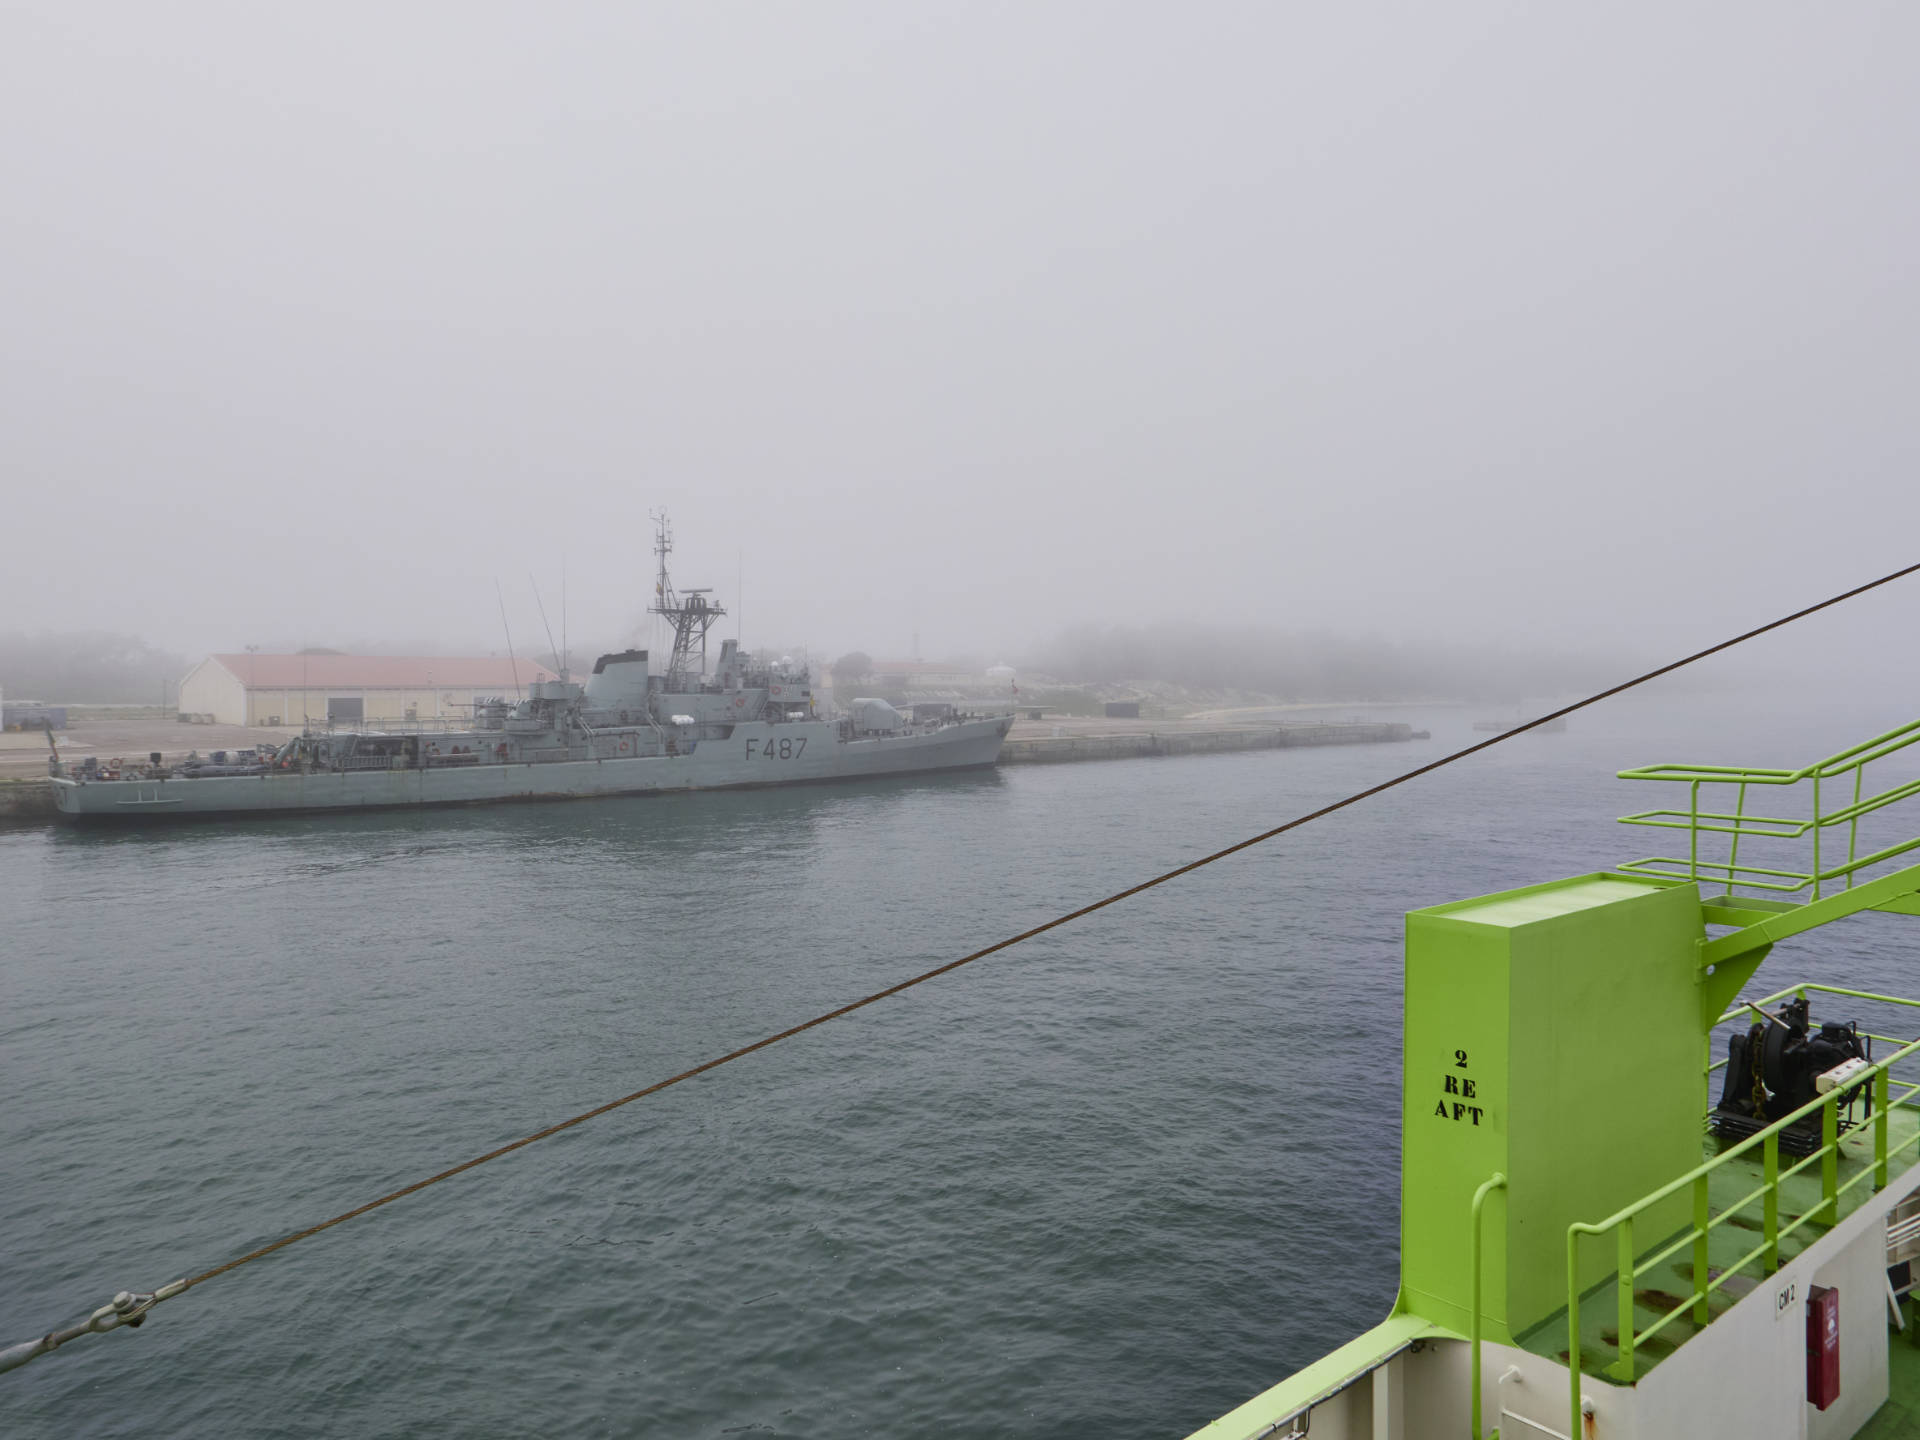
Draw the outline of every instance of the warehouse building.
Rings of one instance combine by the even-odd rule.
[[[210,655],[189,673],[180,685],[179,709],[183,716],[209,716],[215,723],[258,726],[399,722],[403,721],[465,723],[476,700],[496,697],[514,698],[533,682],[559,678],[550,671],[528,662],[492,657],[424,657],[360,656],[335,653],[289,654],[242,653]]]

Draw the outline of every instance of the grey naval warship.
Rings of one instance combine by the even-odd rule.
[[[671,538],[663,518],[656,540],[659,568],[653,607],[673,628],[672,654],[663,674],[653,672],[647,651],[632,649],[598,657],[584,686],[566,678],[532,683],[523,699],[478,702],[469,728],[307,732],[276,749],[255,752],[238,763],[135,766],[113,773],[52,762],[54,801],[61,817],[86,821],[307,812],[568,798],[841,780],[995,765],[1012,715],[912,719],[880,699],[854,699],[843,716],[821,717],[808,670],[787,662],[755,667],[730,638],[721,641],[717,664],[708,669],[708,631],[725,612],[704,589],[675,593],[666,570]]]

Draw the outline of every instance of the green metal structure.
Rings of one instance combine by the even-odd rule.
[[[1567,1229],[1566,1323],[1555,1336],[1579,1334],[1583,1342],[1569,1348],[1573,1403],[1577,1417],[1584,1358],[1590,1350],[1613,1351],[1605,1373],[1628,1384],[1652,1366],[1643,1347],[1671,1327],[1689,1332],[1709,1323],[1728,1283],[1740,1275],[1766,1275],[1776,1270],[1794,1242],[1805,1245],[1863,1199],[1885,1188],[1897,1164],[1904,1170],[1920,1140],[1920,1111],[1913,1106],[1920,1079],[1892,1080],[1892,1068],[1920,1052],[1920,1041],[1893,1041],[1899,1048],[1871,1066],[1862,1083],[1871,1087],[1874,1108],[1868,1126],[1843,1139],[1838,1123],[1842,1092],[1835,1090],[1715,1155],[1597,1223],[1573,1222]],[[1581,1254],[1594,1250],[1611,1263],[1616,1341],[1593,1346],[1581,1322],[1582,1299],[1592,1287]],[[1678,1256],[1682,1263],[1669,1268],[1689,1285],[1686,1297],[1643,1325],[1642,1281]],[[1817,1150],[1782,1169],[1780,1134],[1805,1116],[1818,1114],[1822,1130]],[[1823,993],[1912,1007],[1920,1002],[1807,983],[1736,1008],[1721,1018],[1728,1021],[1792,995]],[[1659,1217],[1659,1206],[1689,1199],[1690,1214],[1678,1237]],[[1758,1210],[1760,1242],[1748,1248],[1727,1225]],[[1649,1251],[1646,1241],[1667,1236],[1665,1243]]]
[[[1798,770],[1668,765],[1621,771],[1621,779],[1685,784],[1687,806],[1635,812],[1624,823],[1685,832],[1685,856],[1651,856],[1593,873],[1410,912],[1406,920],[1400,1293],[1388,1321],[1200,1432],[1230,1436],[1288,1424],[1417,1342],[1454,1339],[1472,1346],[1471,1436],[1482,1438],[1480,1345],[1501,1344],[1564,1362],[1571,1381],[1568,1435],[1582,1435],[1582,1375],[1630,1386],[1737,1302],[1738,1297],[1882,1191],[1920,1155],[1920,1074],[1920,1040],[1885,1034],[1864,1077],[1731,1144],[1704,1134],[1718,1029],[1793,995],[1914,1007],[1918,1001],[1822,984],[1798,985],[1741,1005],[1733,1003],[1776,943],[1860,912],[1920,913],[1920,838],[1874,841],[1889,808],[1920,793],[1920,779],[1870,789],[1867,769],[1920,742],[1919,720]],[[1782,1157],[1781,1133],[1814,1114],[1822,1127],[1812,1155]],[[1846,1131],[1840,1106],[1864,1084],[1872,1093],[1871,1120]],[[1764,792],[1767,814],[1748,808]]]
[[[1852,889],[1858,873],[1920,848],[1920,838],[1909,838],[1861,856],[1858,852],[1861,822],[1920,792],[1920,779],[1896,784],[1874,795],[1865,793],[1867,767],[1920,742],[1920,721],[1915,721],[1798,770],[1659,764],[1620,772],[1621,779],[1670,781],[1689,785],[1689,808],[1652,810],[1622,817],[1622,823],[1686,830],[1690,839],[1688,858],[1652,857],[1623,864],[1622,871],[1718,883],[1729,891],[1750,889],[1788,896],[1805,894],[1815,903],[1836,886]],[[1741,840],[1798,840],[1811,837],[1811,868],[1798,870],[1739,864]],[[1793,792],[1804,785],[1810,793],[1811,815],[1796,819],[1747,813],[1748,792],[1758,786]],[[1736,806],[1732,811],[1701,810],[1701,791],[1706,786],[1732,787]],[[1700,855],[1702,837],[1728,836],[1728,858],[1721,862]],[[1826,840],[1827,832],[1846,827],[1846,860],[1830,863],[1838,837]],[[1827,809],[1836,786],[1849,796],[1838,808]],[[1902,913],[1920,914],[1920,907],[1907,907]]]

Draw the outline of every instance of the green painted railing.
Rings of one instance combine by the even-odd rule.
[[[1570,1224],[1567,1238],[1569,1359],[1571,1391],[1571,1434],[1581,1433],[1580,1259],[1582,1239],[1613,1236],[1616,1255],[1615,1279],[1619,1358],[1607,1369],[1614,1378],[1632,1383],[1636,1349],[1688,1312],[1699,1327],[1710,1322],[1709,1298],[1747,1267],[1760,1264],[1762,1276],[1778,1270],[1781,1242],[1807,1227],[1832,1224],[1839,1218],[1841,1198],[1865,1182],[1875,1194],[1888,1184],[1891,1160],[1920,1141],[1920,1130],[1890,1147],[1887,1121],[1893,1104],[1909,1104],[1920,1091],[1920,1082],[1892,1083],[1891,1067],[1920,1053],[1920,1039],[1873,1063],[1847,1091],[1833,1090],[1600,1222]],[[1691,1294],[1643,1328],[1634,1327],[1634,1289],[1639,1278],[1691,1246]],[[1839,1106],[1863,1085],[1872,1086],[1873,1163],[1843,1184],[1838,1179],[1840,1153]],[[1761,1242],[1715,1276],[1709,1275],[1709,1240],[1714,1230],[1759,1203],[1763,1218]],[[1656,1206],[1688,1192],[1692,1201],[1692,1221],[1677,1238],[1642,1258],[1638,1256],[1634,1221]],[[1762,1155],[1762,1184],[1715,1214],[1710,1203],[1710,1182],[1715,1172],[1758,1149]],[[1779,1138],[1784,1129],[1815,1113],[1821,1117],[1821,1144],[1814,1152],[1785,1169],[1781,1168]],[[1780,1206],[1782,1184],[1817,1165],[1821,1184],[1821,1201],[1783,1225]],[[1810,984],[1787,988],[1758,1005],[1803,991],[1816,991],[1918,1007],[1918,1001]],[[1721,1018],[1734,1018],[1747,1007],[1740,1004]]]
[[[1809,993],[1819,993],[1896,1006],[1920,1008],[1920,1000],[1910,999],[1815,983],[1801,983],[1756,999],[1738,1001],[1714,1022],[1714,1029],[1752,1015],[1756,1007],[1770,1007],[1783,1000],[1793,998],[1806,999]],[[1906,1038],[1886,1035],[1862,1029],[1860,1035],[1875,1042],[1900,1046],[1907,1043]],[[1706,1068],[1707,1076],[1727,1067],[1729,1060],[1724,1057],[1718,1060],[1709,1059]],[[1713,1040],[1709,1035],[1709,1058]]]
[[[1866,817],[1920,793],[1920,779],[1904,782],[1870,795],[1864,786],[1867,766],[1920,742],[1920,719],[1797,770],[1664,764],[1619,771],[1620,778],[1684,783],[1689,786],[1689,808],[1650,810],[1622,817],[1622,823],[1685,830],[1689,835],[1689,854],[1684,858],[1665,856],[1646,857],[1617,867],[1631,873],[1720,883],[1731,893],[1736,887],[1793,896],[1810,889],[1815,901],[1838,880],[1850,888],[1859,872],[1920,847],[1920,838],[1906,840],[1861,856],[1859,852],[1860,822]],[[1812,843],[1812,865],[1805,871],[1739,863],[1742,839],[1793,840],[1810,836]],[[1750,787],[1790,787],[1811,786],[1811,811],[1806,819],[1747,813]],[[1733,810],[1701,809],[1702,786],[1735,786]],[[1702,836],[1728,836],[1726,859],[1704,858],[1701,853]],[[1827,832],[1846,826],[1846,859],[1835,863]],[[1837,782],[1849,796],[1840,806],[1828,809]]]

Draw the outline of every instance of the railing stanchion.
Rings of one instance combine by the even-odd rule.
[[[1708,1288],[1709,1282],[1709,1231],[1710,1219],[1709,1194],[1709,1175],[1701,1172],[1694,1183],[1693,1218],[1695,1233],[1693,1248],[1693,1276],[1695,1300],[1692,1317],[1697,1325],[1704,1326],[1709,1320]]]
[[[1618,1305],[1618,1360],[1614,1368],[1617,1376],[1625,1383],[1631,1383],[1634,1375],[1634,1264],[1635,1253],[1633,1216],[1627,1215],[1617,1225]]]
[[[1577,1435],[1581,1430],[1582,1370],[1582,1347],[1580,1323],[1580,1306],[1579,1231],[1571,1227],[1568,1232],[1568,1305],[1567,1309],[1569,1336],[1568,1364],[1571,1393],[1571,1420],[1568,1435]]]
[[[1852,888],[1854,882],[1853,867],[1856,856],[1859,815],[1866,762],[1862,761],[1855,769],[1855,781],[1849,826],[1848,860],[1849,868],[1847,879],[1848,889]]]
[[[1472,1308],[1470,1316],[1471,1386],[1471,1418],[1472,1440],[1485,1440],[1481,1427],[1482,1401],[1481,1351],[1482,1347],[1482,1223],[1483,1207],[1487,1197],[1493,1190],[1506,1187],[1506,1179],[1503,1173],[1496,1172],[1476,1190],[1471,1207],[1471,1222]]]
[[[1889,1068],[1883,1067],[1874,1074],[1872,1100],[1874,1111],[1875,1145],[1875,1172],[1874,1187],[1876,1192],[1884,1189],[1889,1181],[1888,1130],[1889,1087]]]
[[[1817,902],[1821,897],[1821,776],[1817,767],[1812,776],[1813,821],[1812,826],[1813,857],[1812,876],[1812,899]]]
[[[1764,1261],[1766,1272],[1770,1274],[1779,1268],[1779,1148],[1777,1131],[1768,1131],[1763,1142],[1764,1212],[1763,1233],[1766,1246]]]
[[[1737,865],[1738,849],[1744,823],[1744,808],[1747,795],[1748,781],[1742,780],[1739,785],[1733,832],[1730,845],[1726,891],[1730,896],[1733,892],[1738,869]]]
[[[1701,782],[1695,779],[1690,786],[1689,865],[1689,878],[1697,883],[1698,877],[1699,819],[1698,802]]]
[[[1830,1091],[1821,1110],[1822,1155],[1821,1162],[1822,1194],[1822,1210],[1829,1225],[1837,1224],[1839,1218],[1838,1203],[1838,1159],[1839,1153],[1837,1103],[1840,1091]]]

